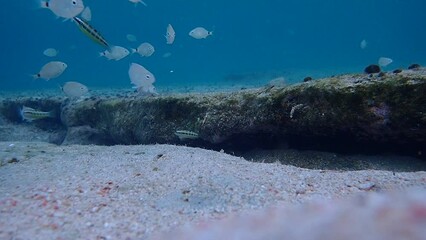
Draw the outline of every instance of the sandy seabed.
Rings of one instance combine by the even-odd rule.
[[[227,239],[402,239],[426,239],[426,172],[414,172],[408,173],[372,170],[354,171],[310,170],[274,163],[257,163],[223,153],[203,149],[169,145],[105,146],[84,146],[80,145],[60,146],[38,142],[0,142],[0,239]]]

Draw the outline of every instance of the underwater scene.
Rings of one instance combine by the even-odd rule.
[[[3,53],[0,60],[3,69],[0,73],[0,90],[5,91],[42,90],[51,89],[58,90],[65,82],[74,81],[84,84],[90,88],[132,88],[128,74],[130,63],[140,64],[155,76],[155,87],[158,92],[183,90],[197,87],[215,89],[262,86],[274,79],[281,79],[287,84],[299,83],[308,76],[314,79],[345,73],[360,73],[368,64],[377,64],[380,57],[394,60],[384,68],[390,70],[407,66],[412,63],[425,64],[426,34],[421,30],[426,28],[426,16],[423,11],[426,3],[420,0],[322,1],[308,0],[298,1],[294,0],[286,1],[273,0],[246,2],[240,1],[185,1],[181,0],[157,1],[120,0],[112,1],[85,0],[82,6],[71,7],[63,13],[55,9],[54,0],[49,8],[35,0],[8,1],[1,10],[1,25]],[[32,75],[37,74],[45,64],[51,61],[60,61],[67,64],[66,70],[59,76],[48,81],[41,79],[33,80]],[[74,16],[86,22],[106,40],[108,47],[91,40],[92,35],[82,32]],[[128,55],[109,60],[104,56],[99,55],[111,46],[119,46],[128,50]],[[143,43],[149,43],[154,49],[152,55],[145,56],[139,52],[132,53],[132,49],[137,49]],[[198,27],[204,28],[206,36],[191,36],[189,32]],[[167,43],[167,28],[169,24],[173,27],[174,42]]]
[[[271,162],[278,161],[303,167],[320,168],[325,166],[317,162],[284,160],[281,153],[272,158],[262,149],[277,150],[285,149],[316,150],[349,154],[379,154],[388,152],[424,159],[425,143],[425,79],[426,33],[426,16],[423,12],[424,1],[399,1],[274,1],[239,2],[215,1],[174,1],[128,0],[104,2],[93,0],[59,0],[33,1],[10,1],[1,11],[4,54],[0,56],[3,69],[0,73],[1,108],[5,123],[3,127],[3,140],[12,140],[13,128],[31,127],[41,132],[14,138],[31,139],[35,137],[54,144],[95,144],[106,145],[167,143],[227,151],[251,159]],[[326,164],[329,168],[348,169],[364,169],[372,164],[363,162],[354,167],[354,160],[332,160]],[[413,163],[414,169],[422,169],[423,162]]]
[[[3,2],[0,17],[1,44],[0,67],[0,239],[233,239],[238,240],[293,239],[426,239],[426,0],[268,0],[252,1],[230,0],[13,0]]]

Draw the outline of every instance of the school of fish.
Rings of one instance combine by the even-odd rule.
[[[112,44],[90,23],[92,19],[92,9],[84,4],[84,0],[39,0],[41,8],[50,10],[56,17],[73,22],[84,35],[103,48],[98,55],[108,60],[119,61],[127,57],[136,53],[141,57],[148,58],[155,54],[155,48],[153,44],[148,42],[142,42],[137,47],[134,43],[138,42],[137,37],[130,33],[126,35],[127,40],[134,46],[128,48]],[[154,95],[158,94],[154,85],[156,79],[153,73],[139,63],[132,62],[129,66],[128,73],[131,83],[140,95]],[[37,73],[32,75],[34,79],[42,79],[49,80],[59,78],[65,71],[68,67],[67,63],[57,60],[44,63]],[[62,85],[61,89],[66,96],[73,99],[86,95],[89,91],[88,87],[81,83],[74,81],[69,81]],[[198,26],[191,29],[186,36],[198,40],[209,38],[213,35],[213,30],[209,30],[201,26]],[[163,36],[165,40],[164,44],[173,45],[176,39],[176,31],[170,22],[165,28],[165,33]],[[54,48],[47,48],[42,52],[46,57],[55,58],[59,56],[59,51]],[[386,67],[394,61],[390,58],[384,57],[380,57],[377,63],[382,67]],[[27,115],[35,111],[28,108],[23,108],[22,115],[27,119],[31,119]],[[177,135],[181,138],[195,137],[195,134],[188,134],[188,132],[182,131]],[[127,0],[137,6],[139,5],[148,6],[143,0]],[[359,47],[363,50],[367,48],[369,44],[365,38],[359,43]],[[172,56],[172,50],[161,55],[165,58]],[[40,116],[51,116],[45,113]]]
[[[127,57],[136,53],[143,58],[148,58],[155,54],[155,48],[153,44],[149,42],[143,42],[136,46],[138,39],[136,36],[130,33],[126,35],[126,39],[134,46],[129,48],[112,44],[90,23],[92,19],[92,10],[89,6],[85,6],[83,0],[40,0],[40,7],[48,9],[59,18],[72,21],[84,35],[103,48],[103,51],[99,51],[99,56],[108,60],[119,61]],[[133,62],[129,64],[128,75],[131,83],[139,95],[144,96],[153,96],[158,95],[157,91],[154,85],[156,81],[154,74],[141,64]],[[32,75],[34,79],[45,79],[46,81],[60,77],[64,73],[68,66],[65,62],[55,60],[45,63],[36,74]],[[88,87],[82,83],[75,81],[67,81],[61,87],[62,92],[70,99],[78,101],[80,97],[88,95],[89,91]],[[19,109],[19,113],[23,121],[30,122],[37,120],[57,117],[55,111],[43,111],[25,106]],[[213,36],[213,30],[209,30],[201,26],[197,26],[188,31],[187,36],[197,40],[202,40]],[[196,140],[201,136],[196,132],[185,130],[176,130],[174,133],[180,141]],[[176,39],[176,31],[170,22],[165,28],[165,44],[169,45],[173,45]],[[53,58],[58,56],[59,51],[54,48],[47,48],[42,52],[46,57]],[[380,67],[386,67],[394,61],[388,57],[380,57],[377,62]],[[366,50],[370,43],[365,38],[358,44],[362,50]],[[278,77],[270,81],[275,84],[285,84],[285,77]],[[148,6],[143,0],[127,0],[136,6],[140,5]],[[173,52],[164,52],[161,57],[166,58],[171,56]]]
[[[99,56],[106,58],[108,60],[119,61],[130,55],[135,53],[144,58],[152,56],[155,52],[155,48],[150,42],[143,42],[134,48],[128,48],[121,46],[110,44],[97,28],[88,23],[92,20],[92,9],[84,4],[84,0],[40,0],[40,4],[41,8],[49,9],[58,18],[73,21],[80,31],[94,42],[105,50],[99,52]],[[139,94],[144,95],[156,95],[157,93],[154,86],[155,76],[145,67],[137,63],[131,63],[128,72],[129,78]],[[38,72],[32,76],[35,80],[39,78],[49,80],[60,77],[69,65],[60,61],[51,61],[44,64]],[[86,95],[89,90],[84,84],[74,81],[68,81],[60,88],[68,98],[76,98]],[[214,34],[203,27],[196,27],[189,31],[189,36],[195,39],[204,39]],[[165,28],[165,44],[171,45],[175,42],[176,34],[175,30],[170,22]],[[47,48],[42,52],[46,57],[54,58],[58,56],[59,51],[54,48]],[[137,37],[130,33],[125,36],[129,42],[137,42]],[[143,0],[128,0],[136,6],[140,4],[146,6],[148,6]],[[163,59],[168,57],[173,53],[167,52],[162,55]]]

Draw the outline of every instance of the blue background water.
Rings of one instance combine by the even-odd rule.
[[[118,61],[109,61],[98,54],[103,49],[80,32],[74,22],[58,19],[50,10],[39,8],[36,0],[4,1],[0,10],[1,52],[0,90],[49,89],[70,80],[82,82],[90,87],[131,87],[127,72],[130,62],[142,64],[156,76],[158,89],[197,85],[262,84],[274,77],[283,76],[290,82],[298,82],[305,76],[319,77],[348,72],[362,72],[365,66],[376,62],[380,56],[391,57],[394,61],[387,69],[406,67],[411,63],[426,64],[426,0],[290,0],[235,1],[224,0],[209,1],[197,0],[145,0],[149,7],[140,4],[136,6],[127,0],[84,0],[85,5],[92,9],[92,25],[101,32],[111,44],[133,49],[146,40],[155,46],[156,52],[151,58],[143,58],[136,54]],[[42,65],[53,60],[59,60],[68,63],[68,69],[59,78],[48,81],[31,79],[30,75],[38,72]],[[202,40],[195,40],[187,33],[198,25],[214,31],[214,35]],[[176,31],[176,39],[173,45],[166,45],[164,36],[166,27],[170,22]],[[51,46],[59,51],[58,57],[50,58],[41,53]],[[125,38],[128,33],[134,34],[139,42],[130,42]],[[364,39],[369,43],[366,49],[360,49],[360,43]],[[167,58],[161,56],[168,52],[173,54]]]

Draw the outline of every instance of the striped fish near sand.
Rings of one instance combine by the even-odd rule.
[[[98,31],[94,28],[86,21],[78,17],[73,17],[74,21],[82,32],[95,42],[102,46],[106,48],[109,48],[109,44],[108,43]]]
[[[179,140],[185,140],[194,139],[198,139],[199,137],[198,133],[192,132],[193,131],[181,130],[177,130],[175,133],[176,136],[178,136]]]
[[[36,110],[36,109],[24,106],[20,109],[19,108],[19,113],[23,121],[30,122],[41,119],[48,118],[55,118],[56,116],[54,111],[47,112]]]

